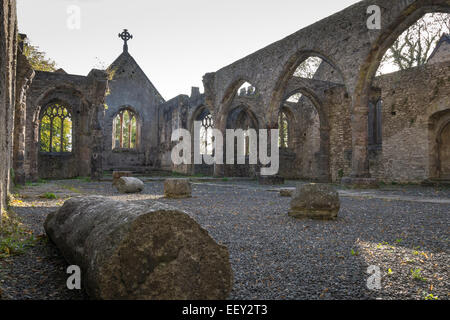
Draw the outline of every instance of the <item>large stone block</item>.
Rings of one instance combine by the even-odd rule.
[[[188,179],[166,179],[164,182],[164,196],[168,198],[188,198],[192,196],[192,191],[191,184]]]
[[[284,189],[280,190],[280,196],[283,197],[292,197],[294,193],[294,191],[289,189]]]
[[[298,186],[291,202],[291,208],[289,212],[290,216],[301,219],[301,218],[324,219],[324,220],[337,218],[338,213],[340,209],[340,201],[338,192],[334,188],[329,185],[323,184],[308,184]]]
[[[226,299],[232,288],[232,271],[227,248],[216,243],[203,228],[187,214],[164,204],[156,202],[121,202],[98,196],[72,198],[65,202],[64,206],[47,217],[44,226],[49,238],[55,243],[68,263],[79,266],[81,270],[83,287],[92,299],[134,299],[195,300]]]
[[[115,186],[120,193],[138,193],[143,191],[145,186],[143,182],[140,179],[131,177],[121,177],[117,182]]]
[[[115,186],[120,178],[123,177],[130,177],[132,176],[132,172],[130,171],[113,171],[112,178],[113,176],[113,185]]]

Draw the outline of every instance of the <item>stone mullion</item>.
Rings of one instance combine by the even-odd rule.
[[[120,113],[120,137],[119,141],[120,145],[120,148],[123,148],[123,113]]]
[[[49,148],[49,152],[51,153],[53,149],[52,142],[53,144],[53,118],[54,120],[53,116],[51,117],[50,118],[50,137]]]
[[[128,131],[128,148],[131,149],[131,136],[132,122],[131,115],[128,111],[129,118]]]
[[[64,131],[64,119],[66,118],[60,118],[61,120],[61,128],[60,145],[60,152],[63,153],[64,151],[63,145],[64,143],[63,135]]]

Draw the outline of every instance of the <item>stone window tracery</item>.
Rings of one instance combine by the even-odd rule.
[[[40,148],[41,152],[56,153],[65,153],[72,152],[72,116],[70,111],[65,107],[59,104],[52,104],[45,109],[40,122]]]
[[[137,133],[137,118],[135,113],[128,109],[120,111],[114,119],[113,124],[113,149],[136,149],[138,140]]]
[[[200,153],[203,155],[207,154],[208,155],[212,155],[213,153],[213,134],[214,122],[211,114],[207,114],[201,121],[200,136]]]

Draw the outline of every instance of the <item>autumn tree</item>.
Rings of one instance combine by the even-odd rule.
[[[26,40],[24,43],[24,54],[27,58],[34,70],[39,71],[43,71],[52,72],[56,70],[56,62],[46,57],[46,52],[40,51],[38,46],[32,45],[30,41]]]

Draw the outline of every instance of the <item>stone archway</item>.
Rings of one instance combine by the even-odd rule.
[[[437,140],[438,146],[438,152],[439,174],[439,179],[450,179],[450,120],[443,128],[440,133]]]
[[[386,26],[373,43],[365,61],[361,64],[358,77],[354,85],[354,91],[352,95],[352,118],[351,122],[352,130],[352,172],[350,176],[343,178],[342,183],[351,185],[370,186],[377,186],[377,180],[371,176],[369,165],[368,130],[369,103],[371,88],[378,69],[383,58],[386,53],[403,32],[416,23],[423,16],[428,13],[450,13],[450,2],[446,0],[429,1],[425,0],[420,1],[418,0],[408,5],[390,24]]]
[[[214,165],[209,165],[204,161],[200,164],[195,164],[194,153],[199,152],[202,156],[206,154],[213,156],[215,151],[213,148],[214,143],[213,142],[212,131],[215,127],[215,119],[209,108],[204,105],[201,105],[196,108],[188,122],[188,127],[191,134],[191,145],[194,151],[191,155],[191,165],[188,166],[188,171],[193,175],[199,175],[212,176],[214,173]],[[199,150],[195,149],[195,136],[198,135],[200,144],[198,145]],[[196,131],[195,122],[199,122],[200,132]]]
[[[293,123],[290,134],[293,138],[294,145],[292,146],[295,151],[294,159],[288,174],[286,176],[321,182],[327,182],[331,181],[330,165],[330,128],[328,119],[328,115],[321,99],[311,90],[305,87],[301,87],[287,93],[284,97],[281,104],[280,110],[288,108],[293,111],[291,112]],[[281,172],[286,164],[282,165],[283,159],[280,159]],[[285,153],[280,151],[280,156]],[[293,101],[288,100],[294,97]]]
[[[254,164],[250,164],[250,157],[251,149],[249,145],[249,136],[245,135],[243,145],[238,145],[237,141],[239,138],[235,139],[233,144],[234,146],[234,164],[226,164],[224,169],[225,176],[234,177],[255,177],[259,171],[259,166]],[[248,105],[240,105],[235,107],[227,114],[226,129],[237,130],[242,130],[246,132],[251,129],[258,131],[261,127],[257,117]],[[243,147],[245,156],[245,164],[239,164],[237,156],[239,147]],[[225,156],[229,151],[226,144],[224,147],[225,151]],[[224,140],[225,142],[227,139],[227,133],[225,133]]]

